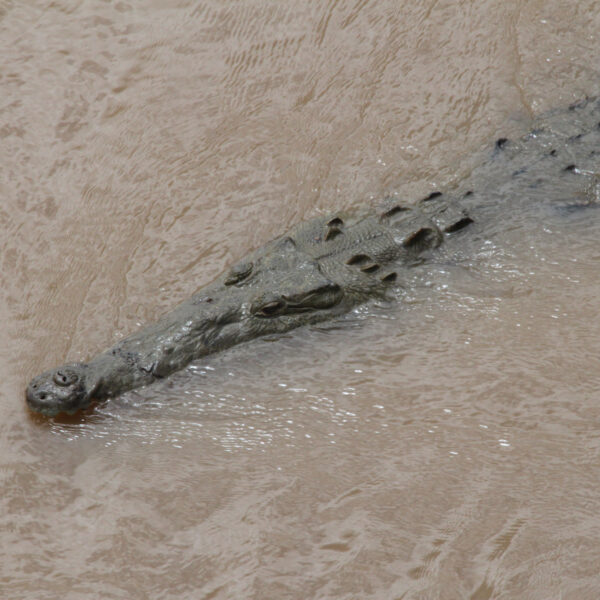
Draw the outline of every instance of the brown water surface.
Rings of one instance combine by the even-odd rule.
[[[400,302],[361,309],[336,323],[254,342],[199,362],[167,381],[98,406],[82,417],[48,420],[29,415],[22,392],[30,376],[66,361],[86,359],[184,299],[245,253],[302,219],[340,209],[358,209],[392,192],[412,198],[464,178],[493,139],[525,132],[533,115],[600,92],[600,10],[596,1],[529,0],[318,1],[2,1],[0,7],[0,317],[4,326],[0,351],[0,597],[10,599],[458,599],[596,599],[600,597],[600,323],[598,316],[600,211],[538,219],[519,213],[487,239],[484,229],[443,261],[419,272]]]

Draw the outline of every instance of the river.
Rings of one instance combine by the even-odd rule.
[[[537,114],[600,93],[600,9],[596,1],[451,0],[399,3],[391,0],[229,1],[0,0],[0,319],[3,324],[0,348],[0,597],[9,600],[167,599],[472,600],[595,600],[600,597],[600,279],[600,211],[509,215],[508,224],[462,238],[439,263],[417,271],[399,302],[367,306],[335,322],[249,343],[200,361],[168,380],[109,401],[73,418],[44,419],[27,412],[23,391],[31,376],[67,361],[85,360],[194,293],[235,261],[304,218],[367,206],[390,194],[413,200],[468,176],[497,138],[524,135]]]

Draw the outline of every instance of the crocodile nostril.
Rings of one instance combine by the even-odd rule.
[[[78,381],[78,378],[76,374],[69,370],[60,370],[55,372],[52,378],[55,384],[61,387],[67,387],[72,385]]]

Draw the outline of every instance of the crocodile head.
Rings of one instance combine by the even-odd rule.
[[[274,242],[249,257],[211,285],[203,289],[157,322],[136,332],[109,350],[84,363],[69,364],[41,374],[32,380],[26,391],[26,400],[31,410],[49,416],[65,412],[71,414],[88,407],[92,400],[102,400],[169,375],[196,359],[222,349],[268,334],[281,333],[303,325],[323,320],[343,311],[345,294],[341,286],[324,275],[313,258],[297,250],[291,237]]]
[[[26,391],[26,401],[31,410],[49,416],[53,416],[62,412],[72,414],[90,405],[91,397],[86,384],[86,378],[88,367],[85,363],[71,363],[43,373],[35,377],[29,384]]]

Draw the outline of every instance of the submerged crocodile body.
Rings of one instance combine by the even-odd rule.
[[[193,360],[262,335],[285,332],[300,326],[330,319],[372,299],[384,297],[395,284],[401,271],[423,260],[449,236],[461,232],[474,221],[472,208],[499,204],[512,198],[540,200],[557,192],[567,205],[584,205],[596,202],[599,188],[597,176],[593,166],[599,162],[596,153],[600,151],[600,103],[593,99],[541,118],[532,133],[517,141],[497,140],[493,154],[463,184],[449,194],[435,192],[417,203],[389,201],[380,209],[364,215],[350,216],[339,214],[302,223],[248,256],[229,271],[156,322],[136,332],[86,363],[73,363],[42,373],[31,381],[26,392],[27,405],[34,411],[51,416],[62,412],[73,413],[88,407],[92,400],[101,400],[153,382],[183,368]]]

